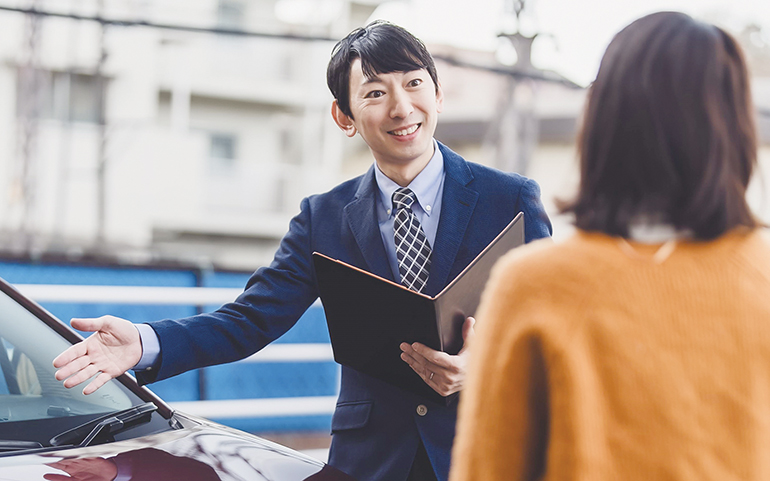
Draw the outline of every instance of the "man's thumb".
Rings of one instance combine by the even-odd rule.
[[[72,318],[70,322],[71,327],[78,330],[88,332],[94,332],[100,330],[105,324],[105,317],[99,318]]]
[[[462,333],[463,337],[463,351],[467,348],[469,344],[475,335],[475,331],[474,327],[476,322],[475,318],[469,316],[463,324],[463,329]]]

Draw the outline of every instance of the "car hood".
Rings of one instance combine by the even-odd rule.
[[[354,479],[319,461],[270,441],[213,423],[184,415],[174,414],[188,427],[133,439],[82,448],[60,450],[38,454],[19,455],[0,458],[0,481],[36,481],[72,479],[86,481],[120,481],[129,479],[133,481],[242,481],[355,481]]]

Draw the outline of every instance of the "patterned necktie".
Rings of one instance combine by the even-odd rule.
[[[396,252],[401,283],[408,288],[417,292],[421,292],[427,282],[429,275],[431,248],[423,230],[411,207],[416,198],[414,193],[408,188],[398,188],[392,196],[393,207],[396,211],[394,226],[394,236]]]

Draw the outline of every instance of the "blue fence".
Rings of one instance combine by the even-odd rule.
[[[147,386],[165,400],[171,403],[189,401],[280,398],[336,395],[339,382],[339,366],[329,360],[309,362],[241,362],[196,370]],[[124,266],[99,266],[9,261],[0,261],[0,276],[12,284],[123,286],[242,288],[251,273],[218,271],[178,268],[155,268]],[[96,317],[109,314],[128,319],[137,323],[190,316],[204,310],[217,309],[217,305],[150,305],[80,302],[42,302],[43,306],[55,315],[66,322],[73,317]],[[232,418],[212,419],[236,428],[253,432],[278,431],[329,431],[331,418],[330,414]],[[275,343],[330,343],[322,307],[316,303],[307,311],[293,328]]]

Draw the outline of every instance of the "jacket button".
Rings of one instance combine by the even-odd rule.
[[[416,411],[419,416],[424,416],[427,414],[428,410],[426,406],[421,404],[420,406],[419,404],[416,410]]]

